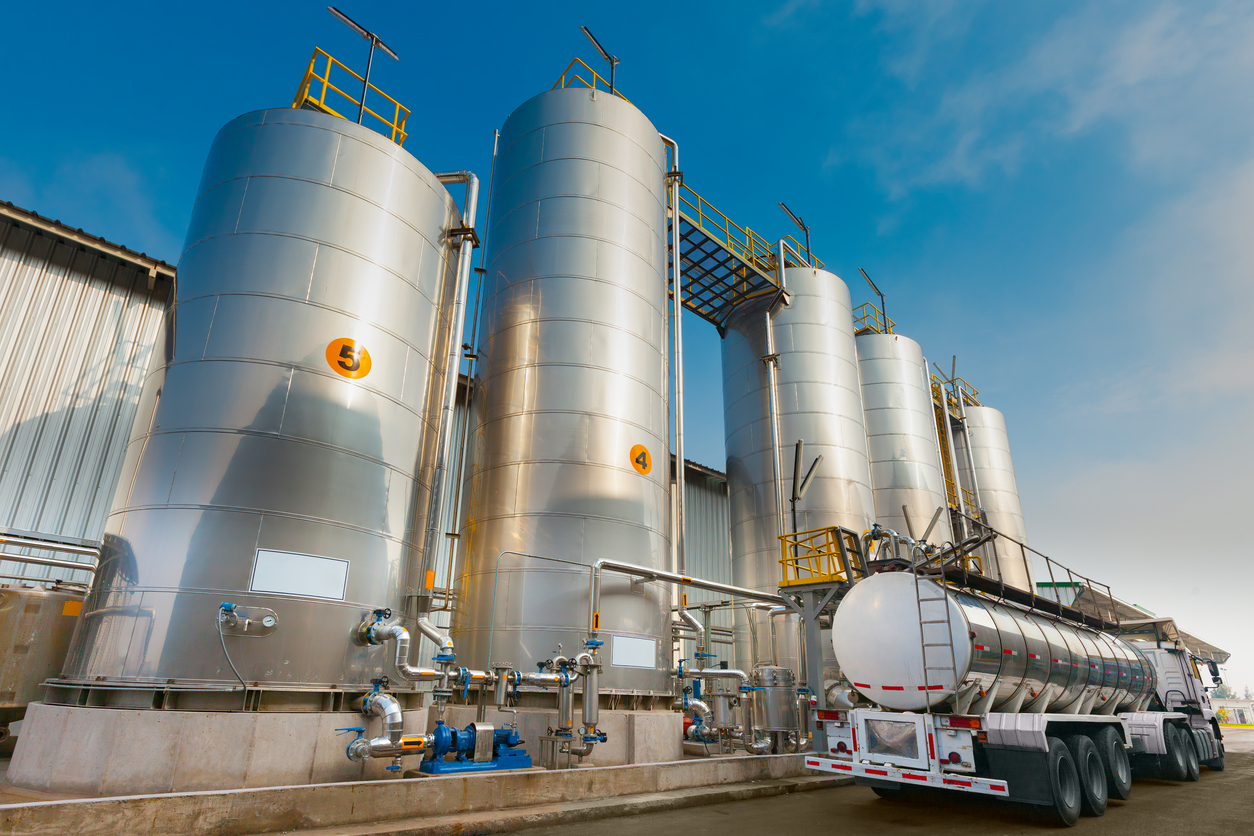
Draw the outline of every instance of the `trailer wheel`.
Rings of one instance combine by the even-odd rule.
[[[881,798],[893,800],[900,799],[904,797],[903,787],[899,785],[891,787],[879,786],[872,786],[871,788],[875,794]]]
[[[1081,806],[1083,814],[1097,817],[1106,813],[1108,796],[1107,779],[1105,767],[1096,745],[1091,738],[1083,734],[1074,734],[1063,738],[1075,761],[1081,792]]]
[[[1187,742],[1183,739],[1179,729],[1175,725],[1164,724],[1163,735],[1167,754],[1160,756],[1160,772],[1162,777],[1167,780],[1181,782],[1187,780],[1188,770],[1187,754],[1184,747]]]
[[[1108,797],[1125,801],[1130,795],[1132,784],[1132,775],[1128,753],[1118,732],[1113,727],[1107,726],[1097,732],[1093,739],[1103,763],[1107,780]]]
[[[1047,766],[1047,774],[1051,789],[1052,804],[1047,808],[1053,819],[1062,826],[1074,826],[1078,820],[1081,810],[1081,787],[1075,761],[1068,747],[1060,738],[1048,737]]]
[[[1185,780],[1189,782],[1197,782],[1200,777],[1200,768],[1198,750],[1192,728],[1178,728],[1178,736],[1184,749],[1186,764],[1186,773]]]
[[[1213,772],[1222,772],[1225,768],[1225,752],[1222,740],[1216,740],[1216,746],[1219,753],[1217,757],[1206,762],[1206,764]]]

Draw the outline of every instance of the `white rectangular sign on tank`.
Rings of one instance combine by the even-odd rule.
[[[615,635],[611,635],[611,666],[622,667],[656,669],[657,643],[655,639]]]
[[[265,549],[257,549],[249,591],[278,593],[333,600],[345,600],[349,562],[345,560],[314,555]]]

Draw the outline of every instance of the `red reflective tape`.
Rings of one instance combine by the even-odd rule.
[[[966,781],[946,778],[942,781],[948,785],[953,785],[965,787],[970,787],[973,785],[971,781]]]
[[[992,791],[1005,793],[1007,790],[1006,786],[1002,785],[991,785],[990,788]]]
[[[852,771],[852,766],[847,764],[837,763],[832,765],[834,768],[846,771]]]
[[[1003,649],[1003,653],[1007,655],[1017,655],[1017,652],[1013,650],[1009,649]]]
[[[872,687],[869,684],[853,682],[853,686],[859,688],[868,688]]]
[[[909,773],[902,773],[902,777],[913,780],[922,781],[929,781],[928,777],[924,775],[920,775]]]
[[[819,762],[816,760],[808,760],[807,758],[806,763],[807,766],[820,766]]]
[[[977,644],[973,647],[978,650],[986,651],[990,649],[989,647],[982,645]]]
[[[1091,667],[1093,669],[1098,669],[1098,665],[1094,664],[1092,664]]]
[[[928,742],[929,760],[935,760],[933,737],[932,733],[928,732]]]
[[[889,773],[885,770],[881,770],[875,769],[867,768],[864,770],[867,774],[883,776],[887,777]]]
[[[852,752],[855,753],[857,752],[857,748],[856,725],[851,728],[852,736]]]
[[[1058,659],[1052,659],[1052,662],[1055,664],[1061,664],[1060,660]]]
[[[904,686],[881,686],[881,690],[892,691],[905,691]]]
[[[930,690],[940,690],[944,689],[945,685],[932,685],[927,687]]]
[[[1033,653],[1029,653],[1029,657],[1034,659],[1038,659],[1042,658],[1037,654]]]

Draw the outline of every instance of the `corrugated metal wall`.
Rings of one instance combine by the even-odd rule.
[[[0,345],[4,345],[4,361],[0,366],[0,529],[95,541],[102,536],[144,375],[148,367],[169,284],[163,277],[150,292],[148,273],[7,222],[0,222]],[[2,561],[0,574],[33,578],[62,577],[68,580],[89,580],[89,573],[51,569]]]
[[[729,502],[727,482],[723,476],[689,465],[685,471],[685,492],[686,508],[685,531],[686,560],[685,573],[694,577],[729,584],[733,583],[729,535]],[[725,661],[735,666],[733,647],[716,642],[708,650],[719,657],[711,662]],[[704,601],[721,600],[718,594],[691,588],[688,592],[689,607]],[[733,623],[731,610],[723,609],[712,613],[712,626],[731,628]],[[692,660],[693,642],[687,640],[680,643],[679,657]],[[693,612],[700,618],[699,611]]]

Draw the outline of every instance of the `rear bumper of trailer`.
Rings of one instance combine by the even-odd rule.
[[[826,771],[872,782],[883,782],[900,784],[904,786],[925,786],[962,792],[982,794],[1003,798],[1010,798],[1008,783],[1004,780],[983,778],[965,775],[898,769],[884,765],[866,764],[820,757],[806,757],[805,768],[818,771]]]

